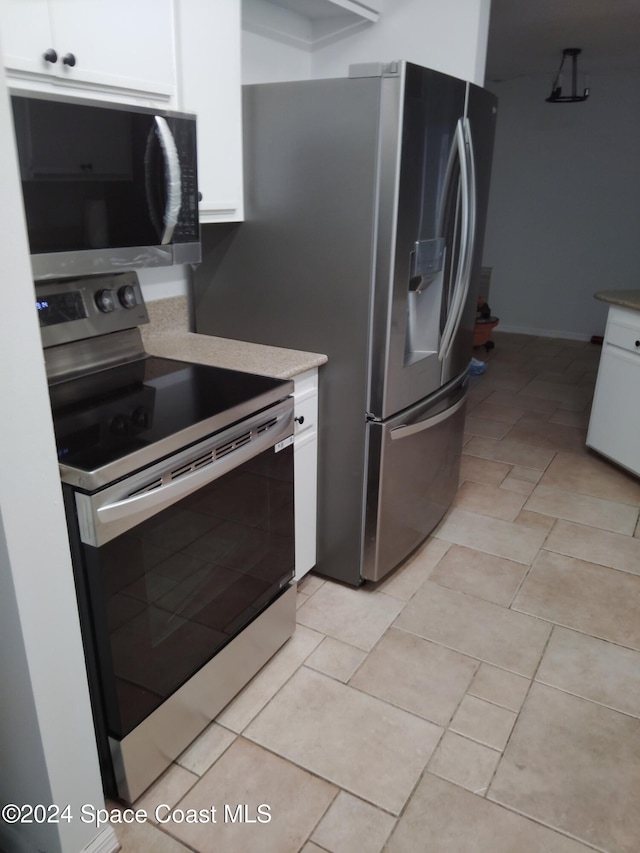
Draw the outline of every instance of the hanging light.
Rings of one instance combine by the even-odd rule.
[[[546,102],[553,103],[572,103],[585,101],[589,96],[589,88],[586,87],[582,95],[577,94],[577,57],[582,52],[580,48],[568,48],[563,50],[563,55],[561,63],[553,83],[550,96],[546,98]],[[571,94],[565,95],[562,94],[562,71],[565,60],[568,56],[571,57],[572,64],[571,73]]]

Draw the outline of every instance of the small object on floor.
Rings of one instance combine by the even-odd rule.
[[[592,344],[596,344],[597,345],[602,346],[604,340],[603,336],[595,335],[593,335],[590,340]]]
[[[485,372],[487,367],[486,363],[479,360],[475,358],[472,358],[470,364],[470,373],[473,375],[480,375]]]

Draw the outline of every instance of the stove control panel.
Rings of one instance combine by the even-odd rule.
[[[148,322],[148,315],[136,273],[131,271],[116,274],[94,276],[72,279],[66,279],[36,283],[36,302],[43,343],[45,348],[137,327]]]

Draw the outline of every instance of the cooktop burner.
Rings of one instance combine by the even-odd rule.
[[[293,390],[293,382],[221,368],[149,356],[139,360],[49,386],[59,462],[63,481],[87,490],[98,488],[222,429],[288,396]]]

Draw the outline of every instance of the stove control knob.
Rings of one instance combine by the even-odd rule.
[[[137,303],[136,296],[134,289],[131,285],[124,285],[118,291],[118,297],[120,302],[124,308],[130,309],[135,307]]]
[[[134,425],[136,427],[140,429],[148,429],[150,425],[150,415],[146,407],[140,406],[133,411],[131,415],[131,421]]]
[[[113,434],[118,435],[125,435],[128,431],[128,426],[127,421],[124,415],[118,413],[112,420],[110,424],[110,430]]]
[[[114,298],[113,291],[106,289],[102,289],[97,292],[95,296],[95,301],[99,310],[104,313],[109,313],[115,310],[116,305]]]

